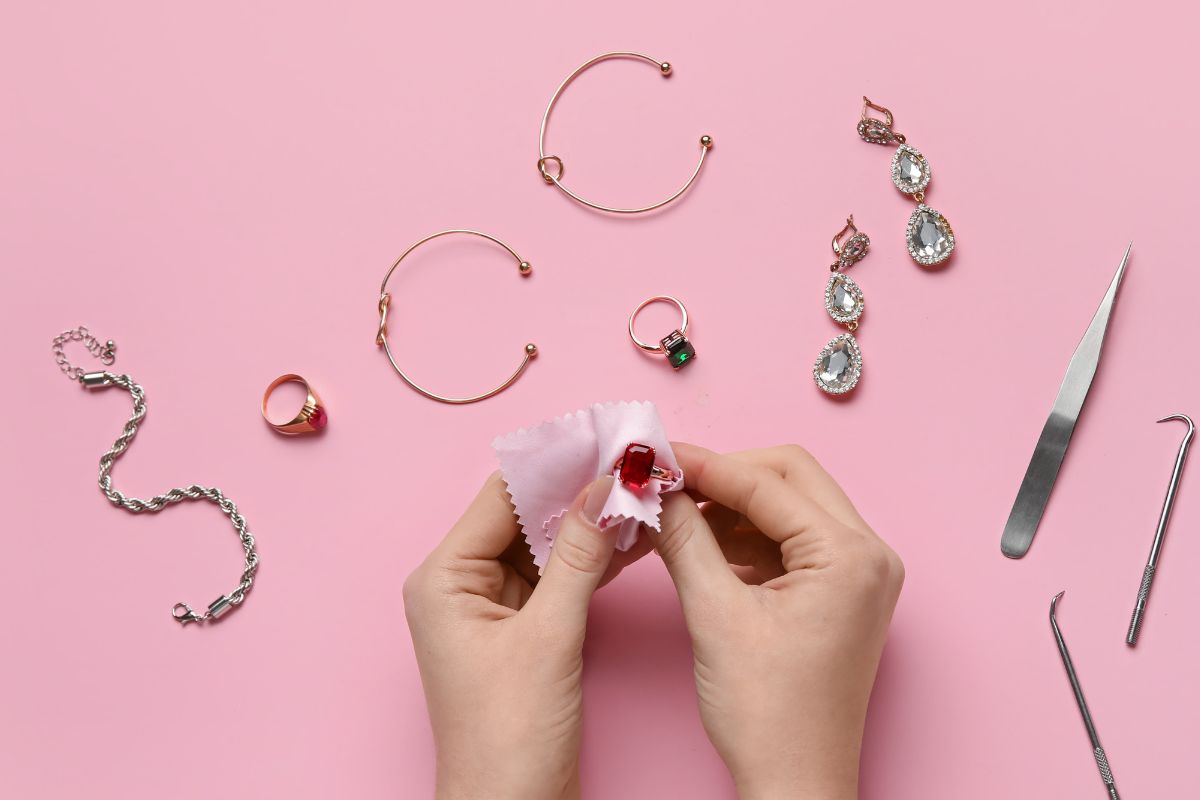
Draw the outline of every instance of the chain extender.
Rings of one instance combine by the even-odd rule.
[[[172,617],[182,624],[215,620],[242,602],[253,584],[259,562],[254,539],[236,505],[217,488],[194,485],[175,488],[149,499],[130,498],[112,486],[111,471],[114,463],[128,447],[147,411],[144,390],[127,375],[119,375],[108,371],[88,372],[71,364],[63,350],[69,342],[79,342],[106,367],[115,362],[116,345],[111,339],[103,344],[83,325],[63,332],[53,339],[52,348],[57,364],[65,375],[85,388],[94,389],[117,386],[127,391],[133,400],[133,411],[121,434],[99,461],[98,487],[112,503],[134,513],[158,512],[170,505],[184,501],[205,500],[213,502],[228,516],[238,535],[245,554],[244,566],[238,586],[227,595],[222,595],[212,602],[203,613],[197,613],[185,603],[176,603],[172,610]]]

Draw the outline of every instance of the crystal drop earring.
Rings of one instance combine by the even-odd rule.
[[[830,267],[832,273],[827,282],[824,294],[824,307],[834,321],[847,327],[847,332],[834,337],[822,350],[814,363],[813,376],[818,388],[830,395],[843,395],[854,389],[862,373],[862,356],[854,333],[858,328],[865,305],[862,289],[844,271],[865,257],[870,247],[869,237],[857,229],[851,216],[847,218],[846,225],[832,240],[832,248],[836,258]]]
[[[909,219],[906,234],[907,249],[913,259],[924,267],[938,265],[949,258],[955,247],[955,236],[947,219],[937,210],[925,204],[925,190],[930,183],[931,173],[928,161],[920,151],[906,143],[906,136],[894,131],[892,113],[886,108],[873,103],[866,96],[857,129],[859,136],[868,143],[887,145],[894,143],[900,145],[891,159],[891,175],[894,185],[902,192],[911,196],[918,204]],[[872,110],[883,114],[883,119],[869,115]]]

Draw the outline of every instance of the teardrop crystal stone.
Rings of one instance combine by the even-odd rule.
[[[856,304],[853,296],[847,289],[844,282],[839,280],[835,283],[834,294],[834,300],[835,304],[841,311],[846,312],[852,311]]]
[[[928,266],[938,264],[947,259],[951,254],[955,246],[955,237],[950,224],[940,212],[924,204],[920,204],[910,217],[907,233],[907,243],[910,254],[918,263]]]
[[[845,332],[831,340],[821,352],[814,365],[813,372],[814,379],[818,387],[827,393],[837,395],[847,393],[856,386],[861,374],[862,366],[861,352],[853,335]]]
[[[825,305],[826,309],[835,322],[845,324],[856,320],[861,316],[864,305],[864,300],[862,290],[854,280],[845,274],[835,273],[830,277],[825,290]]]
[[[915,194],[924,190],[930,182],[931,174],[928,162],[920,151],[908,145],[901,145],[894,154],[892,161],[891,170],[893,182],[899,190],[907,194]]]

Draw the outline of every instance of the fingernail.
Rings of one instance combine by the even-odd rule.
[[[592,526],[597,524],[611,490],[613,481],[612,477],[606,477],[592,484],[588,495],[581,509],[581,514]]]

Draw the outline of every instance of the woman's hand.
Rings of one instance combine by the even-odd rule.
[[[585,489],[567,512],[540,582],[501,478],[495,474],[441,544],[407,580],[404,587],[405,608],[428,705],[437,751],[437,797],[444,800],[466,798],[537,800],[577,797],[582,704],[581,691],[582,650],[589,600],[596,589],[651,548],[646,536],[631,551],[614,555],[614,533],[601,533],[593,524],[613,479],[604,478]]]
[[[701,716],[709,736],[731,772],[742,798],[852,799],[857,797],[858,764],[865,714],[889,623],[903,582],[903,567],[897,555],[869,528],[831,477],[802,448],[789,447],[722,455],[691,445],[673,445],[691,497],[680,492],[663,498],[662,534],[652,537],[676,585],[693,645]]]

